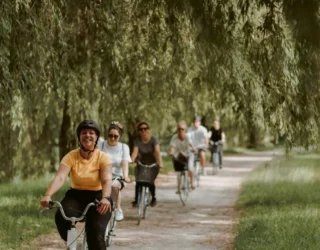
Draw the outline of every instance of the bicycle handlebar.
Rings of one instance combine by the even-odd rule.
[[[90,207],[95,206],[96,206],[100,203],[99,202],[97,199],[95,202],[92,202],[87,205],[83,212],[81,216],[77,218],[78,217],[68,217],[66,216],[62,206],[60,202],[56,201],[49,201],[49,209],[55,208],[59,208],[61,214],[65,220],[73,222],[82,221],[87,213]]]

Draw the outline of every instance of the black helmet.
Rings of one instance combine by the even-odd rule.
[[[92,129],[96,132],[98,139],[100,135],[100,129],[98,123],[92,120],[85,120],[81,122],[78,126],[76,132],[77,132],[78,140],[80,137],[81,130],[86,129]]]

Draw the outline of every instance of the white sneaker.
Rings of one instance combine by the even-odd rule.
[[[124,217],[123,212],[121,208],[118,209],[117,207],[115,210],[115,217],[116,221],[120,221],[124,219]]]

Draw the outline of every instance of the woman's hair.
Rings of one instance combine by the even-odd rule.
[[[142,121],[138,122],[136,126],[136,130],[138,130],[140,126],[144,124],[145,125],[149,128],[150,128],[149,124],[145,121]]]
[[[181,125],[185,127],[187,130],[188,125],[187,127],[187,123],[183,120],[182,120],[178,122],[178,126],[182,126]]]
[[[114,129],[118,131],[120,136],[123,134],[124,127],[123,126],[120,122],[116,121],[112,121],[109,126],[108,131],[109,133],[110,131],[110,130]]]

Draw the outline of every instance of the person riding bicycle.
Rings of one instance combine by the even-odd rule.
[[[193,124],[192,127],[188,128],[187,133],[188,135],[191,139],[192,145],[194,149],[194,153],[198,155],[200,159],[200,164],[202,168],[202,172],[204,172],[205,162],[206,161],[205,154],[206,150],[208,147],[208,132],[206,128],[202,126],[201,125],[201,117],[199,116],[194,116],[193,120]],[[194,158],[194,154],[191,154],[189,158],[190,164],[193,164]]]
[[[158,164],[159,168],[163,168],[162,158],[160,152],[160,145],[158,141],[155,137],[151,136],[149,131],[150,127],[147,122],[142,121],[137,124],[137,129],[139,132],[139,136],[135,141],[131,158],[134,163],[138,159],[142,164],[149,165],[156,163]],[[156,189],[155,184],[149,184],[150,192],[152,196],[152,200],[150,204],[153,208],[157,202],[155,193]],[[137,206],[138,197],[138,192],[140,187],[140,183],[136,183],[135,194],[135,199],[132,203],[132,206]]]
[[[195,150],[192,145],[191,140],[188,136],[186,136],[187,125],[185,121],[180,121],[178,124],[177,130],[178,132],[172,136],[172,138],[170,142],[170,150],[169,155],[174,157],[173,158],[173,162],[175,170],[184,169],[185,164],[186,165],[188,166],[188,174],[190,178],[191,188],[191,189],[195,189],[194,180],[194,175],[193,164],[189,164],[190,147],[194,152]],[[177,193],[181,192],[180,191],[178,186],[178,188]]]
[[[223,129],[223,128],[220,127],[220,123],[218,120],[214,120],[211,128],[209,134],[210,140],[210,144],[212,144],[212,145],[210,148],[212,152],[213,148],[212,146],[217,146],[219,156],[220,164],[220,168],[222,168],[223,152],[223,146],[225,142],[225,133]]]
[[[119,187],[121,191],[125,185],[124,181],[125,182],[130,182],[128,175],[128,165],[131,161],[130,153],[128,145],[123,143],[119,142],[119,140],[123,133],[123,125],[117,121],[113,121],[109,126],[108,130],[108,139],[101,144],[101,150],[107,153],[111,157],[112,165],[112,173],[113,179],[117,177],[123,178],[124,182],[118,180],[116,186]],[[115,210],[115,217],[117,221],[121,221],[124,217],[123,212],[121,208],[121,192],[119,192]]]
[[[71,151],[63,157],[60,163],[59,168],[54,178],[40,202],[42,207],[48,207],[52,196],[62,187],[70,172],[71,178],[71,187],[66,193],[61,203],[67,217],[79,217],[86,206],[90,203],[99,200],[99,204],[96,209],[90,208],[86,216],[86,222],[85,226],[87,237],[87,242],[89,250],[106,250],[106,244],[104,234],[111,215],[111,203],[112,163],[110,158],[106,153],[101,151],[96,147],[100,133],[99,125],[94,120],[84,120],[77,127],[76,132],[80,148]],[[63,219],[60,210],[56,212],[55,219],[56,225],[61,238],[66,242],[67,240],[67,232],[72,223]]]

